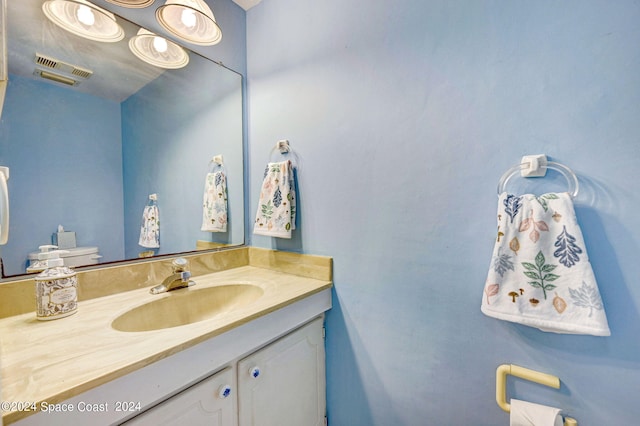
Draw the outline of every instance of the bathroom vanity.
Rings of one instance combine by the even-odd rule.
[[[107,267],[94,271],[101,277],[93,283],[88,271],[79,273],[79,288],[86,282],[85,295],[81,293],[78,313],[70,317],[44,323],[36,321],[33,311],[7,316],[0,320],[2,360],[2,400],[14,405],[3,411],[4,424],[38,425],[75,424],[201,424],[238,425],[254,424],[254,419],[279,419],[278,424],[324,424],[325,413],[324,312],[331,308],[331,259],[245,247],[221,252],[195,255],[190,259],[195,286],[159,295],[149,294],[149,287],[168,270],[171,259],[118,267],[110,274]],[[160,298],[178,302],[176,311],[163,310],[155,322],[119,321],[144,306],[153,306],[148,316],[152,316]],[[104,296],[105,279],[115,282],[137,274],[150,278],[135,287]],[[184,298],[197,312],[196,301],[207,296],[216,308],[202,317],[185,316],[179,300]],[[0,292],[17,292],[21,283],[0,284]],[[217,291],[231,286],[241,290],[231,295]],[[245,299],[247,285],[253,295]],[[147,272],[134,271],[142,266]]]
[[[319,317],[276,341],[238,361],[125,423],[131,425],[189,424],[252,425],[256,423],[254,419],[259,419],[259,424],[319,425],[324,424],[325,412],[325,382],[323,318]]]

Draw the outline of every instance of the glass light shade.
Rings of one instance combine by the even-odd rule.
[[[143,8],[153,4],[155,0],[105,0],[108,2],[122,7],[133,8]]]
[[[222,38],[222,33],[209,6],[202,0],[167,0],[164,5],[160,6],[156,11],[156,17],[159,23],[171,34],[187,42],[198,45],[214,45],[220,42]]]
[[[42,4],[43,11],[47,18],[60,27],[74,34],[91,40],[103,42],[116,42],[124,39],[124,31],[116,21],[115,16],[111,13],[85,0],[49,0]]]
[[[154,37],[153,40],[152,44],[154,49],[158,52],[162,53],[167,51],[168,47],[168,43],[166,39],[161,37]]]
[[[91,26],[95,24],[95,16],[93,12],[90,7],[84,5],[80,5],[76,11],[76,15],[79,22],[87,26]]]
[[[187,65],[189,61],[189,57],[186,51],[182,47],[151,32],[143,28],[141,28],[136,35],[129,40],[129,47],[133,54],[143,61],[155,66],[168,69],[176,69],[181,68]]]

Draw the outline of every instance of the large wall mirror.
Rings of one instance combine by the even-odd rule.
[[[104,43],[85,39],[59,28],[44,16],[41,0],[13,0],[7,2],[7,41],[9,80],[0,126],[0,164],[10,168],[9,191],[11,218],[8,244],[0,248],[4,277],[25,274],[29,263],[29,254],[37,251],[39,246],[50,244],[60,225],[68,232],[75,232],[75,246],[85,248],[97,247],[100,263],[244,244],[242,78],[237,72],[186,49],[189,64],[177,69],[164,69],[141,61],[129,49],[129,40],[137,34],[140,27],[120,17],[115,17],[126,34],[120,42]],[[226,211],[226,230],[221,232],[202,231],[206,175],[221,170],[226,174],[226,205],[220,204],[215,207],[218,213]],[[140,246],[141,224],[151,195],[156,193],[160,224],[159,248]],[[222,168],[210,160],[222,155]],[[49,60],[63,65],[48,69]]]

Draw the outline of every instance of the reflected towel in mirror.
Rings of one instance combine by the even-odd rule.
[[[293,168],[291,161],[287,161],[268,163],[265,171],[254,227],[254,234],[283,238],[291,238],[291,231],[295,229],[296,207],[296,203],[295,186]]]
[[[157,205],[147,205],[143,211],[142,222],[139,241],[140,246],[148,248],[159,248],[159,211]]]
[[[227,212],[227,195],[226,176],[224,171],[217,171],[212,173],[208,173],[205,180],[205,188],[203,198],[203,218],[201,230],[211,232],[226,232],[228,219]]]

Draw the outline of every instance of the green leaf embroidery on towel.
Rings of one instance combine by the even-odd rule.
[[[261,207],[262,214],[267,220],[270,219],[273,214],[273,207],[271,203],[271,200],[268,200],[266,204],[262,204]]]
[[[558,265],[545,264],[545,258],[541,250],[535,257],[535,264],[528,262],[521,262],[522,266],[527,270],[523,273],[529,278],[536,280],[527,283],[534,287],[542,289],[545,301],[547,298],[547,291],[552,290],[557,287],[553,284],[548,283],[557,280],[561,276],[551,273]]]
[[[574,290],[569,287],[569,292],[572,299],[573,303],[577,306],[585,308],[589,308],[589,313],[588,317],[592,317],[593,309],[602,310],[603,308],[602,302],[598,291],[595,286],[588,286],[583,280],[582,286],[579,288]]]
[[[547,200],[553,199],[557,199],[559,198],[556,194],[552,193],[548,193],[548,194],[541,195],[540,197],[536,197],[536,199],[540,204],[543,208],[546,213],[548,210],[548,205]]]

